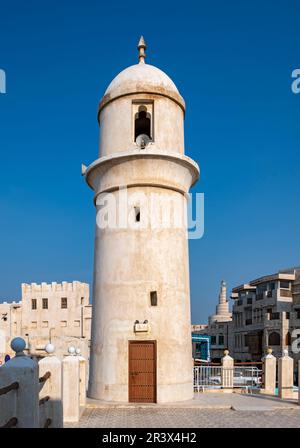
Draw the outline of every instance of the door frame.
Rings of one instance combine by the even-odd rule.
[[[134,339],[136,340],[128,340],[128,402],[137,403],[143,403],[141,402],[130,401],[130,344],[141,344],[152,343],[154,348],[154,377],[155,381],[154,390],[154,403],[157,403],[157,341],[155,340],[138,340]]]

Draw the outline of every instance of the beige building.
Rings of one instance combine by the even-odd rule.
[[[55,345],[57,355],[63,357],[70,345],[80,348],[84,356],[88,357],[88,352],[90,339],[92,307],[89,303],[89,285],[76,281],[72,282],[31,284],[22,283],[22,298],[20,302],[0,303],[0,360],[4,358],[5,354],[10,354],[10,340],[17,336],[21,336],[26,340],[28,353],[37,356],[45,356],[44,347],[49,341]]]
[[[284,350],[288,350],[289,354],[297,361],[300,355],[292,349],[292,343],[299,335],[293,335],[294,330],[300,329],[300,268],[293,268],[280,271],[274,274],[264,276],[233,288],[231,298],[233,300],[232,315],[225,310],[225,314],[220,308],[220,298],[216,314],[210,317],[208,326],[197,332],[211,336],[211,360],[219,361],[225,348],[229,349],[236,362],[250,362],[261,361],[262,356],[266,353],[267,348],[272,348],[274,356],[280,357]]]
[[[92,338],[90,372],[88,395],[93,398],[109,401],[132,402],[165,402],[187,400],[193,397],[191,327],[190,314],[189,270],[187,230],[184,221],[162,222],[162,214],[169,210],[178,218],[185,218],[187,210],[187,193],[199,176],[199,166],[184,154],[184,125],[185,103],[173,81],[161,69],[145,63],[145,43],[142,37],[138,46],[140,62],[121,71],[109,85],[99,105],[100,142],[99,157],[87,168],[83,166],[83,173],[89,186],[94,190],[97,222],[95,240]],[[109,217],[100,217],[104,208]]]
[[[284,349],[289,350],[292,356],[295,355],[291,351],[292,334],[293,330],[299,328],[300,320],[300,297],[299,290],[300,268],[290,268],[292,269],[280,270],[277,274],[267,275],[251,281],[249,283],[233,288],[231,297],[234,301],[233,310],[233,346],[236,359],[243,361],[253,360],[252,361],[260,360],[262,355],[268,347],[272,347],[274,356],[281,356]]]

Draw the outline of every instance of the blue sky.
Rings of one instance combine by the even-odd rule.
[[[136,43],[143,33],[148,44],[147,61],[165,71],[176,83],[187,104],[185,128],[186,153],[197,161],[201,168],[201,179],[193,191],[205,192],[205,236],[190,243],[190,260],[192,319],[194,323],[203,323],[214,309],[221,279],[226,279],[229,288],[256,277],[287,267],[300,264],[300,185],[299,178],[300,96],[291,92],[291,71],[300,67],[299,2],[291,0],[213,1],[192,1],[185,3],[173,1],[130,2],[70,1],[8,1],[1,5],[0,26],[0,68],[7,72],[7,94],[0,94],[0,139],[1,161],[0,192],[0,299],[20,298],[20,282],[76,280],[91,282],[93,262],[94,212],[91,193],[80,175],[81,163],[88,164],[97,157],[98,143],[97,105],[107,85],[118,72],[137,61]]]

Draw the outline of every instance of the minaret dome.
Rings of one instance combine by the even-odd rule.
[[[138,137],[144,135],[149,145],[148,149],[156,149],[184,154],[184,138],[183,125],[185,110],[185,103],[176,86],[169,76],[161,70],[145,62],[145,40],[141,38],[138,47],[138,63],[130,66],[121,71],[111,82],[105,91],[99,105],[98,114],[98,119],[100,126],[100,142],[99,157],[111,154],[140,148]],[[112,128],[115,132],[112,140]]]

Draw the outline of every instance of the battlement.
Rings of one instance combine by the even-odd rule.
[[[21,286],[22,290],[22,294],[28,294],[34,292],[45,292],[49,293],[54,292],[52,293],[59,292],[66,292],[64,293],[71,292],[80,291],[83,293],[89,293],[89,284],[77,281],[69,282],[64,281],[60,283],[55,282],[49,283],[43,282],[40,284],[34,283],[28,284],[23,282]]]
[[[10,305],[21,306],[21,301],[17,301],[13,300],[11,301],[6,301],[0,302],[0,306],[3,305]]]

